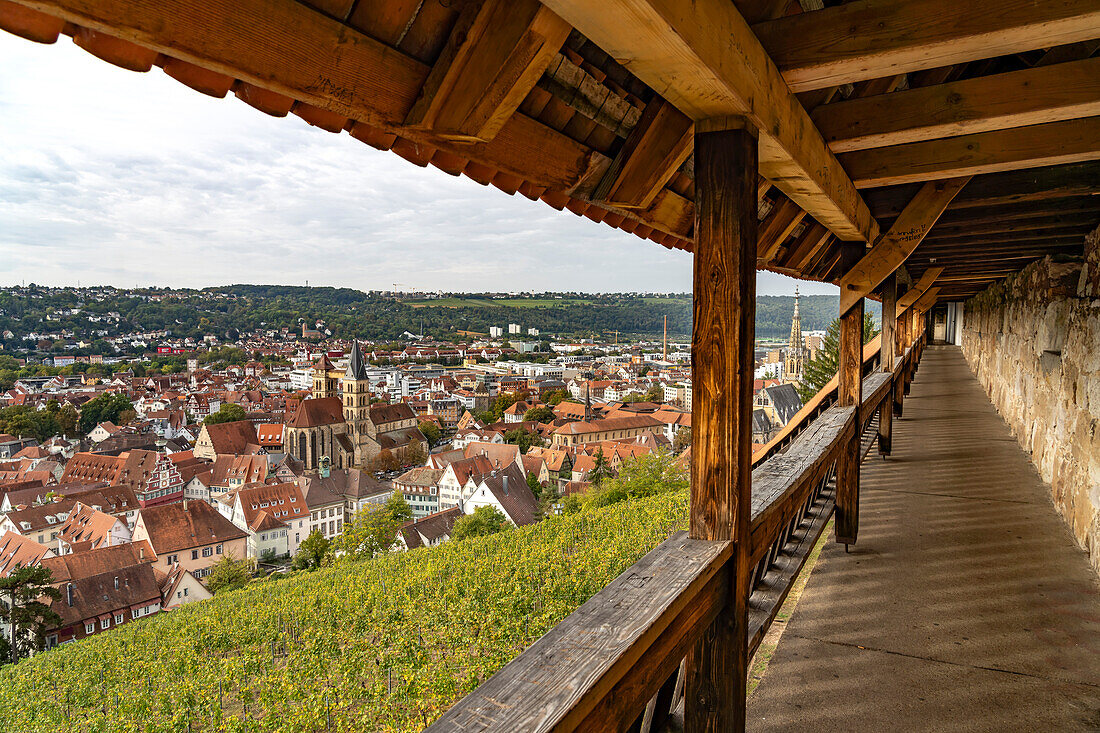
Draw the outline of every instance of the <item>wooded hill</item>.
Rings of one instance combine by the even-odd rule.
[[[666,314],[670,337],[685,338],[691,327],[691,298],[685,294],[667,296],[558,294],[523,297],[459,294],[436,299],[416,300],[344,288],[236,285],[200,290],[97,290],[98,301],[75,289],[28,289],[0,293],[0,333],[7,329],[15,336],[4,343],[5,351],[30,345],[21,338],[27,334],[71,330],[76,339],[94,340],[98,331],[108,331],[105,335],[167,329],[175,336],[199,337],[210,333],[233,340],[240,331],[287,328],[299,333],[303,322],[311,326],[319,320],[337,337],[377,340],[398,339],[406,331],[436,338],[459,339],[458,330],[486,333],[492,325],[506,328],[510,322],[539,329],[543,336],[550,334],[600,338],[619,332],[619,339],[633,335],[660,336]],[[791,296],[759,296],[757,300],[757,337],[782,338],[789,333],[793,304]],[[802,325],[805,330],[824,330],[838,313],[838,295],[801,296]],[[112,311],[120,315],[119,322],[98,320]],[[77,315],[61,313],[76,306],[82,310]],[[101,343],[97,353],[109,352]]]

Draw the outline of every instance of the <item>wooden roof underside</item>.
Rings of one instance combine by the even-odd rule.
[[[190,87],[213,96],[233,95],[270,115],[294,114],[334,134],[344,131],[373,147],[590,218],[672,248],[691,250],[694,224],[692,138],[695,121],[738,118],[759,129],[761,163],[758,268],[839,284],[842,240],[878,244],[925,183],[960,178],[961,192],[948,194],[904,267],[911,281],[939,266],[940,299],[967,297],[1045,254],[1080,254],[1085,234],[1100,221],[1100,4],[1093,0],[1005,4],[1002,0],[859,0],[825,6],[817,0],[566,0],[247,0],[0,0],[0,28],[48,44],[64,35],[103,60],[140,72],[156,67]]]

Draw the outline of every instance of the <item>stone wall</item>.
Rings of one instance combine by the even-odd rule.
[[[1044,481],[1050,484],[1053,502],[1087,553],[1094,567],[1100,573],[1100,228],[1086,236],[1085,259],[1045,258],[964,303],[962,349],[968,363],[1024,449],[1029,452]]]

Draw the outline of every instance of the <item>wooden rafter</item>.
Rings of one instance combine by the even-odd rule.
[[[568,24],[536,0],[482,0],[468,4],[460,16],[440,57],[435,63],[405,121],[409,125],[427,129],[444,138],[469,141],[484,141],[493,139],[537,82],[572,30]]]
[[[841,292],[840,313],[845,313],[860,300],[868,295],[906,260],[931,229],[951,201],[968,182],[969,177],[926,183],[891,227],[841,280]]]
[[[938,286],[931,288],[921,295],[919,299],[914,303],[913,308],[916,313],[920,314],[925,312],[936,303],[939,294],[942,289]]]
[[[1005,2],[1001,0],[857,0],[810,13],[793,15],[754,25],[753,29],[793,90],[803,91],[1054,46],[1100,37],[1100,6],[1093,0],[1062,0],[1058,2]]]
[[[799,206],[789,199],[783,197],[775,205],[761,224],[759,229],[757,255],[758,265],[768,263],[774,256],[782,243],[791,233],[804,217],[805,213]]]
[[[1100,57],[1069,63],[1035,68],[848,100],[822,106],[813,111],[812,117],[834,152],[845,152],[961,135],[1100,115]]]
[[[955,177],[1087,161],[1100,160],[1100,117],[1086,118],[1011,129],[986,132],[841,154],[839,158],[858,188],[867,188]]]
[[[899,316],[912,306],[935,283],[937,279],[946,269],[942,266],[936,266],[927,268],[916,283],[903,295],[897,298],[896,311]]]
[[[729,0],[608,0],[596,4],[587,0],[546,0],[547,5],[695,121],[727,117],[743,117],[760,131],[760,172],[809,214],[845,240],[873,241],[878,228],[854,187],[743,18]]]
[[[646,208],[651,204],[657,194],[676,173],[692,151],[694,130],[692,120],[661,97],[655,96],[647,105],[641,117],[593,193],[593,198],[627,208]]]

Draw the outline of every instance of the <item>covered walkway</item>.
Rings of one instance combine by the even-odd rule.
[[[766,675],[748,703],[749,730],[881,731],[896,730],[992,731],[997,730],[1100,731],[1100,583],[1048,498],[1048,490],[971,373],[957,346],[928,346],[901,419],[894,422],[893,454],[885,462],[872,453],[862,467],[860,538],[849,554],[832,542],[827,545],[786,628]]]

